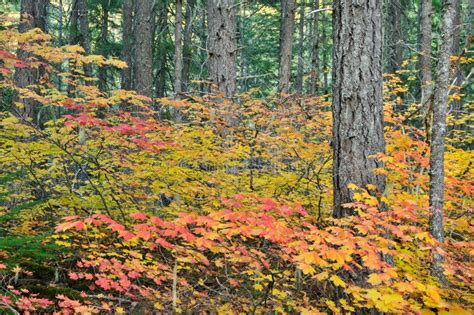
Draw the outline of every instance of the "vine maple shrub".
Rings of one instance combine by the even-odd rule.
[[[22,108],[21,99],[33,99],[37,104],[35,121],[4,111],[0,113],[0,161],[3,167],[0,182],[1,221],[4,235],[23,244],[26,236],[35,236],[26,244],[37,251],[33,253],[2,245],[1,283],[3,291],[0,306],[12,312],[48,312],[62,314],[178,312],[263,313],[267,312],[319,314],[379,311],[389,313],[436,313],[469,314],[474,302],[472,292],[473,265],[472,220],[467,218],[472,211],[472,152],[461,149],[464,144],[453,142],[446,155],[446,243],[437,245],[428,232],[428,148],[419,130],[408,123],[407,118],[392,112],[404,87],[399,77],[387,76],[385,91],[387,153],[376,155],[386,166],[375,171],[387,174],[387,189],[382,198],[374,197],[374,187],[349,186],[357,202],[344,205],[355,209],[356,216],[339,219],[328,218],[332,208],[330,135],[331,125],[328,97],[256,99],[251,93],[239,96],[239,102],[214,102],[212,97],[189,97],[183,100],[151,99],[131,91],[115,90],[107,94],[99,91],[83,73],[83,65],[125,68],[124,63],[99,56],[85,56],[80,46],[52,47],[49,36],[36,29],[20,34],[8,27],[0,30],[0,87],[5,98],[18,99],[15,106]],[[45,74],[40,82],[25,88],[17,88],[12,74],[17,67],[42,68]],[[442,289],[430,275],[431,251],[441,249],[446,261],[444,270],[451,286]],[[19,60],[16,54],[18,48],[28,52],[28,60]]]

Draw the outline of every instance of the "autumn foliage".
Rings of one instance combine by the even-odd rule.
[[[332,118],[326,96],[306,98],[293,96],[259,99],[250,92],[232,102],[213,96],[153,100],[130,91],[115,90],[107,94],[99,91],[92,78],[84,77],[83,65],[123,68],[124,62],[92,55],[86,56],[80,46],[52,47],[49,36],[36,29],[20,34],[8,27],[0,30],[0,88],[7,97],[34,100],[42,107],[33,121],[6,111],[0,113],[0,162],[2,166],[0,189],[2,234],[13,239],[31,236],[45,256],[39,259],[2,248],[0,307],[11,312],[68,314],[178,312],[261,313],[300,313],[304,314],[370,312],[428,314],[434,313],[470,314],[474,303],[472,289],[474,244],[472,240],[472,152],[464,149],[471,141],[467,135],[454,134],[446,158],[446,243],[439,246],[428,233],[428,170],[429,150],[421,132],[407,118],[394,111],[404,83],[396,76],[386,76],[386,127],[387,153],[376,155],[386,166],[375,171],[387,174],[387,192],[377,198],[373,187],[350,186],[357,202],[345,205],[355,209],[357,216],[332,220],[329,215],[332,204],[330,131]],[[442,289],[430,275],[431,251],[440,249],[446,258],[445,269],[450,285]],[[41,68],[44,73],[39,83],[19,89],[13,79],[15,68]],[[27,60],[17,59],[17,49],[29,52]]]

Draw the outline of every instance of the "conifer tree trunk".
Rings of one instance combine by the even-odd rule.
[[[300,9],[300,16],[298,34],[299,38],[298,49],[298,56],[297,71],[296,90],[300,95],[303,91],[304,71],[304,62],[303,58],[304,50],[304,34],[305,12],[305,0],[301,0]]]
[[[121,87],[123,89],[130,90],[132,87],[132,72],[133,66],[132,61],[133,31],[133,0],[124,0],[122,10],[123,17],[122,34],[122,59],[127,63],[128,67],[122,70]]]
[[[174,42],[175,48],[175,70],[174,91],[176,98],[182,91],[182,77],[183,65],[182,42],[182,0],[176,0],[175,28],[175,44]]]
[[[155,84],[156,88],[156,97],[164,97],[166,94],[166,86],[167,64],[167,58],[168,52],[167,47],[166,38],[168,34],[168,21],[167,16],[168,0],[161,0],[158,2],[157,15],[156,29],[157,39],[157,53],[155,57],[157,60],[158,67],[157,68]]]
[[[102,55],[107,58],[107,52],[108,34],[109,22],[108,24],[109,16],[109,9],[107,4],[104,0],[102,3],[102,11],[101,32],[100,39],[102,47],[101,52]],[[107,90],[107,66],[103,66],[99,68],[99,88],[102,92]]]
[[[441,39],[438,56],[436,87],[434,94],[433,115],[432,133],[430,145],[431,152],[430,157],[430,190],[429,195],[430,215],[429,219],[430,231],[432,235],[441,244],[444,240],[443,206],[444,208],[444,158],[446,126],[446,118],[448,99],[448,91],[450,75],[450,56],[452,49],[455,15],[456,15],[455,0],[443,0],[442,5],[442,12]],[[443,272],[443,256],[435,251],[432,254],[433,261],[432,274],[439,279],[441,284],[446,284],[446,279]]]
[[[183,59],[182,82],[182,90],[187,91],[189,87],[190,75],[190,67],[193,59],[192,54],[193,50],[191,45],[193,20],[195,8],[195,0],[188,0],[186,6],[185,21],[185,25],[183,39]]]
[[[209,57],[208,64],[210,77],[213,84],[213,92],[218,92],[223,93],[226,98],[231,98],[234,94],[236,90],[236,42],[235,29],[236,25],[235,10],[235,0],[208,0],[208,43]]]
[[[135,53],[134,74],[133,79],[135,86],[135,88],[139,94],[152,97],[153,85],[152,73],[153,57],[152,44],[153,46],[153,7],[154,1],[148,0],[136,0],[136,9],[134,22],[135,22],[134,32],[135,46]]]
[[[395,71],[399,69],[403,59],[403,47],[401,43],[402,37],[401,21],[402,13],[402,7],[401,0],[389,0],[386,14],[387,20],[385,31],[386,36],[387,40],[386,46],[387,50],[387,64],[386,73],[395,73]]]
[[[383,193],[385,186],[385,176],[375,174],[374,169],[383,165],[371,156],[384,151],[382,81],[382,2],[377,0],[335,0],[333,6],[333,107],[333,169],[334,207],[333,216],[338,217],[343,217],[354,213],[349,209],[342,206],[346,203],[353,202],[353,194],[347,185],[352,184],[365,188],[368,183],[376,186],[378,193]]]
[[[294,24],[296,7],[295,0],[282,0],[281,5],[280,39],[279,75],[278,92],[283,93],[289,93],[290,89],[291,68]]]
[[[310,52],[311,60],[311,67],[308,87],[308,93],[311,95],[315,95],[317,91],[318,87],[319,67],[319,11],[318,13],[319,7],[319,0],[314,0],[312,9],[314,12],[312,17],[311,38],[311,54]]]
[[[46,33],[48,14],[49,0],[22,0],[21,3],[19,30],[20,34],[26,32],[34,28],[39,28]],[[23,88],[36,83],[44,70],[41,68],[36,69],[28,67],[20,67],[15,69],[14,81],[19,88]],[[12,113],[16,116],[23,119],[33,118],[34,114],[34,109],[37,102],[32,99],[19,99],[17,95],[15,98],[15,102],[20,102],[24,105],[20,106],[12,105]],[[19,59],[23,60],[28,58],[29,54],[26,51],[19,49],[17,53]]]

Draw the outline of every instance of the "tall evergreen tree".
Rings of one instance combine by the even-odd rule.
[[[235,29],[236,25],[235,8],[235,0],[208,0],[208,44],[209,58],[208,62],[210,78],[213,83],[214,92],[218,92],[223,93],[225,97],[231,98],[236,91],[236,40]]]
[[[382,68],[382,12],[381,1],[373,0],[335,0],[333,7],[333,41],[334,45],[333,60],[333,154],[334,217],[343,217],[353,213],[350,209],[343,207],[344,203],[353,202],[353,194],[347,185],[352,184],[365,188],[369,184],[375,185],[378,193],[383,193],[385,186],[385,176],[374,174],[374,169],[382,166],[380,162],[373,158],[374,153],[384,152],[385,146],[383,130]]]
[[[295,0],[281,0],[281,5],[280,37],[279,75],[278,91],[281,93],[289,93],[290,91],[291,68],[292,60],[292,52],[294,32],[295,15],[296,5]]]
[[[154,1],[146,0],[136,0],[134,25],[135,53],[134,71],[133,79],[136,91],[140,94],[151,97],[153,93],[153,80],[152,76],[153,56],[153,7]]]
[[[46,32],[47,25],[49,0],[22,0],[21,2],[19,32],[24,33],[34,28],[38,28]],[[16,68],[14,78],[17,86],[23,88],[36,83],[40,77],[43,70],[42,68],[20,67]],[[36,102],[32,99],[19,99],[16,97],[18,102],[22,103],[22,106],[13,105],[12,110],[13,114],[20,118],[24,119],[33,118]],[[29,55],[25,50],[20,49],[17,54],[19,59],[27,59]]]

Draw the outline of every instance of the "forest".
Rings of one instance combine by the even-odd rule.
[[[473,148],[474,88],[474,0],[0,0],[0,314],[423,314],[474,314],[474,159]]]

